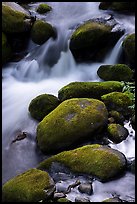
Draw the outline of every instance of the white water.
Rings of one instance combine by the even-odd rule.
[[[43,93],[48,93],[58,96],[58,90],[68,83],[76,81],[100,81],[100,79],[97,75],[97,70],[101,64],[116,64],[121,51],[121,46],[124,36],[120,39],[112,50],[107,56],[102,63],[83,63],[77,64],[68,48],[69,38],[76,26],[86,20],[101,16],[108,16],[107,12],[99,10],[98,7],[99,3],[91,2],[63,2],[60,3],[56,2],[47,2],[53,7],[53,11],[45,16],[36,14],[35,8],[40,3],[30,4],[31,12],[37,15],[37,17],[44,19],[49,22],[56,28],[58,35],[57,40],[49,39],[46,43],[41,46],[35,45],[31,40],[28,46],[29,54],[19,62],[7,64],[3,70],[2,75],[3,75],[2,86],[2,155],[3,163],[2,167],[3,183],[14,176],[30,168],[34,167],[46,157],[37,149],[35,140],[36,132],[37,122],[31,118],[28,112],[28,105],[33,98]],[[133,137],[129,136],[127,140],[117,145],[111,145],[125,154],[129,158],[135,156],[135,143]],[[116,15],[117,22],[119,20],[126,30],[126,34],[134,32],[134,16]],[[25,131],[29,133],[29,137],[17,143],[11,144],[11,142],[19,131]],[[120,187],[125,181],[127,184],[126,176],[122,181],[118,180]],[[102,197],[96,198],[100,195],[95,194],[94,201],[104,198]],[[131,187],[134,188],[134,181],[132,177]],[[98,184],[100,189],[101,189],[104,184]],[[99,192],[101,197],[103,193]],[[127,22],[128,26],[125,26]],[[116,185],[113,182],[112,185]]]

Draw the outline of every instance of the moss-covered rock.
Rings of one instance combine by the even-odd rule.
[[[103,10],[107,10],[107,9],[116,11],[121,12],[134,12],[135,10],[135,2],[102,2],[99,4],[99,8]]]
[[[131,118],[130,122],[131,122],[132,127],[135,131],[135,113]]]
[[[53,95],[47,94],[42,94],[38,96],[31,101],[29,105],[29,111],[31,116],[35,119],[39,121],[40,121],[48,114],[53,110],[59,105],[59,101],[58,98]]]
[[[108,110],[115,110],[121,113],[125,116],[129,115],[131,112],[130,107],[133,103],[131,99],[127,93],[115,92],[111,92],[113,93],[106,94],[102,96],[101,97],[102,100],[105,104]]]
[[[112,197],[114,198],[109,198],[101,202],[123,202],[120,198],[116,197]]]
[[[31,37],[32,39],[35,43],[40,45],[46,42],[50,37],[54,37],[55,36],[55,32],[53,28],[49,23],[45,22],[42,20],[36,20],[34,24],[33,25],[31,32]]]
[[[124,40],[122,45],[125,55],[125,57],[132,66],[136,65],[135,64],[135,33],[128,35]]]
[[[104,65],[100,66],[98,70],[97,71],[98,76],[102,79],[106,81],[112,81],[110,80],[117,81],[129,81],[131,80],[133,76],[133,72],[127,65],[123,64],[117,64],[115,65]]]
[[[108,113],[104,104],[104,103],[98,100],[94,99],[81,98],[81,99],[76,98],[74,99],[70,99],[63,102],[55,109],[50,113],[38,124],[37,131],[37,138],[38,144],[41,150],[44,152],[60,151],[63,149],[70,148],[71,145],[76,145],[76,142],[80,142],[80,140],[85,140],[88,138],[93,138],[93,133],[99,131],[101,131],[103,127],[107,125],[108,115]]]
[[[111,32],[113,26],[111,26],[102,22],[89,21],[81,25],[75,30],[70,39],[70,44],[69,46],[71,51],[75,58],[75,59],[90,60],[96,61],[99,58],[98,55],[101,52],[103,56],[103,54],[102,50],[107,47],[107,48],[113,46],[121,36],[122,32],[118,31],[114,32]]]
[[[12,54],[10,45],[9,44],[7,41],[6,35],[3,33],[2,34],[2,63],[4,63],[8,61],[11,57]]]
[[[22,7],[16,3],[12,2],[2,2],[2,31],[6,33],[18,33],[23,32],[30,31],[31,27],[31,22],[29,13]]]
[[[127,129],[119,124],[112,124],[108,125],[107,132],[108,130],[108,138],[115,143],[119,143],[126,139],[127,138],[129,134]]]
[[[36,10],[38,13],[43,14],[48,12],[52,10],[52,8],[48,5],[44,3],[40,4]]]
[[[125,119],[123,115],[117,111],[113,110],[111,111],[109,111],[109,117],[112,117],[114,119],[115,123],[123,124]]]
[[[79,173],[83,173],[91,175],[96,177],[102,181],[106,181],[120,175],[124,170],[126,166],[126,159],[124,155],[120,152],[111,148],[97,144],[93,144],[95,145],[87,145],[73,150],[67,151],[65,151],[51,157],[39,164],[38,168],[43,169],[50,169],[52,165],[52,163],[57,162],[58,162],[64,165],[70,169],[71,171]]]
[[[67,100],[65,99],[76,98],[90,98],[101,99],[101,96],[108,93],[116,91],[117,91],[121,92],[124,85],[120,82],[112,81],[109,81],[105,82],[73,82],[65,86],[59,90],[58,94],[58,98],[62,101]]]
[[[54,189],[54,183],[52,179],[48,174],[47,172],[36,169],[31,169],[13,178],[4,184],[2,188],[2,198],[3,202],[37,202],[46,198],[48,194],[48,192],[52,189]]]
[[[56,201],[58,202],[72,202],[66,198],[61,198]]]

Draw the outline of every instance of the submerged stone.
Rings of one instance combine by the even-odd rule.
[[[73,150],[67,151],[62,152],[56,155],[52,156],[46,160],[39,164],[38,168],[43,169],[50,169],[51,167],[54,162],[58,162],[64,165],[69,168],[70,168],[70,170],[76,173],[81,173],[88,174],[95,177],[104,182],[114,178],[121,175],[124,171],[126,167],[126,163],[127,163],[125,156],[120,152],[119,151],[106,146],[103,146],[98,144],[95,144],[91,145],[87,145]]]

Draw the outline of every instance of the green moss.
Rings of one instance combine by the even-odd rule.
[[[124,127],[118,124],[111,124],[109,125],[108,126],[108,130],[107,128],[108,134],[108,138],[115,143],[119,143],[126,139],[127,138],[129,133],[128,134],[128,130]]]
[[[33,41],[37,44],[41,44],[40,45],[46,42],[49,38],[54,36],[55,34],[55,33],[52,26],[48,23],[41,20],[36,20],[34,24],[33,25],[31,32],[31,37]]]
[[[122,91],[123,86],[124,86],[121,82],[113,81],[109,81],[105,82],[73,82],[65,86],[59,90],[58,94],[58,98],[62,101],[67,100],[65,99],[76,98],[93,98],[100,99],[102,95],[112,92],[117,91]]]
[[[118,175],[119,175],[124,171],[126,163],[126,159],[124,155],[118,151],[107,147],[96,144],[92,145],[88,145],[69,151],[65,151],[51,157],[39,164],[38,168],[43,169],[50,169],[51,166],[53,162],[58,162],[65,165],[66,167],[70,168],[71,171],[79,173],[83,173],[91,175],[96,177],[102,181],[106,181],[113,178]]]
[[[4,184],[2,190],[3,202],[37,202],[45,198],[46,194],[43,190],[49,187],[50,187],[51,183],[50,178],[47,172],[42,171],[37,169],[31,169],[13,178]]]
[[[72,202],[66,198],[61,198],[56,201],[58,202]]]
[[[11,48],[7,41],[6,35],[3,33],[2,34],[2,63],[6,63],[11,57],[12,53],[11,52]]]
[[[118,123],[123,124],[124,120],[125,120],[123,115],[120,113],[114,110],[113,110],[109,112],[109,117],[113,117],[116,123]]]
[[[109,198],[101,202],[124,202],[122,200],[117,197],[112,197],[114,198]]]
[[[40,4],[37,9],[37,12],[41,14],[47,13],[48,12],[52,10],[52,9],[49,5],[45,4]]]
[[[103,38],[110,34],[110,32],[112,28],[111,26],[107,26],[102,23],[92,22],[88,22],[83,25],[82,25],[76,29],[76,30],[72,35],[70,45],[71,50],[72,48],[76,49],[81,48],[92,46],[94,47],[98,40],[100,41],[104,39]]]
[[[104,65],[100,66],[98,70],[97,71],[98,76],[102,79],[107,81],[111,80],[118,81],[129,81],[131,80],[133,76],[133,72],[127,65],[123,64],[118,64],[114,65]]]
[[[102,101],[104,102],[108,109],[109,110],[115,110],[123,114],[124,116],[129,114],[130,108],[129,110],[129,105],[130,107],[133,103],[131,99],[128,95],[129,94],[118,92],[111,92],[113,93],[106,94],[102,96],[101,97]]]
[[[58,98],[52,95],[48,94],[43,94],[41,95],[40,95],[33,99],[29,105],[29,111],[32,117],[37,120],[40,121],[48,114],[53,110],[59,105],[59,102]]]
[[[104,104],[100,101],[95,99],[90,99],[84,98],[78,99],[77,98],[73,99],[67,100],[63,102],[55,109],[50,113],[38,124],[37,131],[37,138],[38,144],[41,150],[45,152],[60,151],[63,149],[70,148],[71,145],[76,145],[76,142],[80,142],[80,140],[85,140],[88,138],[93,138],[93,133],[96,131],[101,131],[104,126],[106,126],[108,118],[108,113]]]
[[[135,33],[128,35],[123,42],[123,44],[122,44],[125,54],[128,59],[129,63],[132,63],[130,64],[135,65]]]
[[[13,10],[13,9],[6,5],[2,4],[2,31],[6,33],[15,33],[22,32],[26,31],[27,27],[26,26],[26,22],[25,24],[24,19],[28,16],[25,13],[17,11],[18,10]]]

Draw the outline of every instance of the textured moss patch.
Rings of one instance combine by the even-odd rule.
[[[93,133],[96,131],[101,131],[107,124],[108,117],[108,113],[104,103],[98,100],[94,99],[81,98],[81,99],[76,98],[74,99],[70,99],[63,102],[55,109],[50,113],[38,124],[37,131],[37,138],[38,144],[41,150],[45,152],[59,151],[64,150],[67,148],[70,148],[70,145],[76,145],[76,142],[80,142],[80,140],[87,140],[87,138],[93,138]]]
[[[52,9],[49,5],[45,4],[40,4],[37,9],[37,12],[41,14],[47,13],[48,12],[52,10]]]
[[[130,112],[130,110],[129,105],[130,107],[133,103],[130,97],[127,93],[115,92],[111,92],[113,93],[106,94],[102,96],[101,97],[102,101],[104,102],[108,109],[109,110],[115,110],[123,114],[124,116],[129,114]]]
[[[36,20],[34,24],[33,25],[31,32],[31,36],[33,41],[37,44],[41,44],[40,45],[46,42],[49,38],[54,36],[55,34],[53,27],[48,23],[41,20]]]
[[[53,186],[53,182],[49,176],[48,173],[37,169],[31,169],[15,177],[4,184],[2,190],[3,202],[37,202],[45,198],[46,196],[46,192],[45,194],[44,189],[47,189],[51,187],[52,184]]]
[[[27,24],[24,20],[29,17],[28,16],[25,12],[22,12],[15,9],[11,9],[13,8],[3,3],[2,6],[2,31],[6,33],[16,33],[25,32],[29,30],[30,29],[30,25]]]
[[[43,94],[41,95],[40,95],[33,99],[29,105],[29,111],[32,117],[37,120],[40,121],[48,114],[53,110],[59,105],[59,102],[58,98],[52,95],[48,94]]]
[[[118,124],[111,124],[109,125],[108,126],[108,130],[107,128],[108,134],[108,138],[115,143],[119,143],[126,139],[127,138],[129,133],[128,134],[128,130],[124,127]]]
[[[112,92],[117,91],[121,92],[124,85],[120,82],[114,81],[109,81],[107,82],[73,82],[65,86],[59,90],[58,94],[58,98],[62,101],[67,100],[65,99],[76,98],[93,98],[100,99],[102,95]]]
[[[117,64],[115,65],[104,65],[100,66],[97,72],[98,76],[102,79],[107,81],[111,80],[118,81],[129,81],[131,80],[133,76],[133,72],[127,65],[123,64]]]
[[[66,198],[61,198],[56,201],[58,202],[72,202]]]
[[[101,202],[123,202],[120,198],[116,197],[112,197],[114,198],[109,198]]]
[[[43,169],[50,169],[51,166],[53,162],[58,162],[63,164],[67,167],[74,172],[81,173],[85,173],[96,177],[102,181],[106,181],[113,178],[118,175],[118,176],[124,171],[126,164],[126,159],[124,155],[118,151],[101,145],[96,144],[94,145],[88,145],[69,151],[65,151],[51,157],[39,164],[38,168]]]
[[[11,55],[11,48],[7,41],[6,35],[3,33],[2,34],[2,63],[4,63],[8,61],[11,57],[12,53]]]
[[[122,44],[124,52],[125,52],[126,58],[128,58],[129,63],[132,63],[130,64],[135,65],[135,33],[128,35],[123,42],[123,44]]]
[[[123,124],[124,120],[125,120],[124,116],[120,113],[114,110],[110,111],[109,112],[109,117],[115,118],[114,119],[114,120],[116,123]]]

